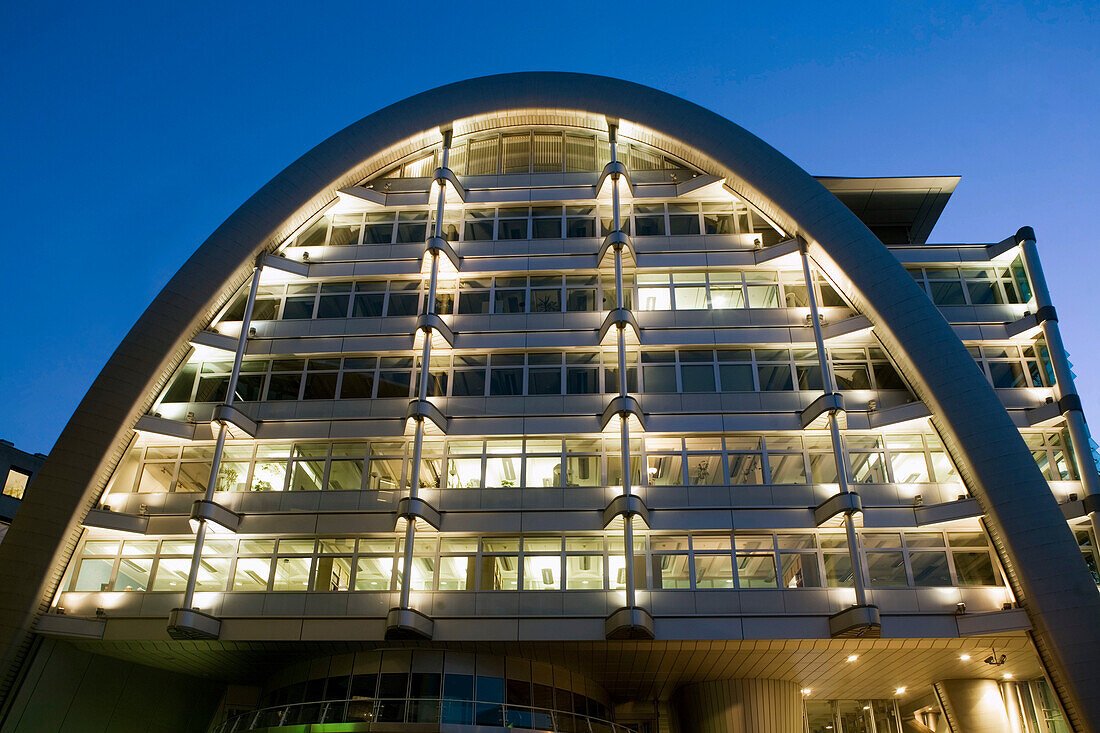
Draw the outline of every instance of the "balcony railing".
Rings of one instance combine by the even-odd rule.
[[[463,725],[505,728],[518,731],[538,731],[542,733],[635,733],[631,728],[598,718],[551,709],[509,704],[433,698],[379,698],[352,700],[331,700],[280,705],[255,710],[230,718],[214,729],[214,733],[238,733],[244,731],[276,731],[285,726],[343,723],[349,726],[338,730],[357,731],[386,730],[392,730],[397,723]]]

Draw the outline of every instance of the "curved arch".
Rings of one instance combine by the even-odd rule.
[[[1,691],[9,686],[29,643],[31,627],[57,585],[64,559],[73,551],[83,517],[99,496],[107,471],[124,449],[131,429],[194,335],[249,273],[255,257],[278,242],[335,197],[335,191],[362,178],[355,165],[381,151],[464,117],[517,108],[569,109],[631,120],[704,152],[720,167],[738,193],[782,226],[808,240],[811,254],[873,324],[917,393],[933,412],[933,419],[986,516],[987,524],[1032,624],[1037,647],[1077,730],[1100,729],[1100,648],[1100,600],[1056,502],[1010,418],[951,328],[898,262],[852,212],[807,173],[770,146],[733,123],[694,104],[653,89],[605,77],[559,73],[520,73],[474,79],[425,92],[371,114],[318,145],[264,186],[218,228],[176,274],[133,327],[95,381],[58,440],[0,549],[0,630],[5,650]]]

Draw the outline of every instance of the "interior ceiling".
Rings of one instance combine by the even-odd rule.
[[[88,651],[178,672],[246,684],[262,685],[267,671],[310,658],[381,648],[428,648],[521,657],[562,666],[582,674],[603,686],[616,702],[668,699],[679,686],[689,683],[741,677],[784,679],[812,690],[810,698],[890,698],[901,685],[914,697],[937,680],[956,678],[1000,678],[1007,671],[1019,680],[1043,676],[1037,657],[1025,633],[955,639],[843,639],[827,640],[531,642],[520,644],[506,642],[310,643],[157,642],[70,642]],[[1008,655],[1005,666],[990,666],[983,661],[995,646],[997,655]],[[969,662],[958,659],[964,653],[971,655]],[[859,656],[854,662],[845,661],[852,653]]]

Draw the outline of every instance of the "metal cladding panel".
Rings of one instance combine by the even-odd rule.
[[[682,730],[697,733],[799,733],[803,728],[803,714],[800,694],[797,684],[788,681],[756,678],[719,680],[691,685],[681,688],[674,697],[674,704]]]

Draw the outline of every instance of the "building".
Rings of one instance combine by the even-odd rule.
[[[957,178],[815,179],[759,139],[712,112],[652,89],[602,77],[534,72],[477,79],[426,92],[370,115],[319,145],[265,186],[226,221],[169,282],[105,366],[51,453],[0,550],[4,731],[113,730],[154,721],[162,730],[581,731],[875,731],[1084,731],[1100,729],[1100,602],[1095,551],[1098,473],[1031,229],[1010,227],[983,244],[927,243]]]
[[[30,454],[16,448],[11,441],[0,440],[0,475],[3,489],[0,493],[0,542],[2,540],[19,507],[25,491],[44,461],[46,456],[38,453]]]

